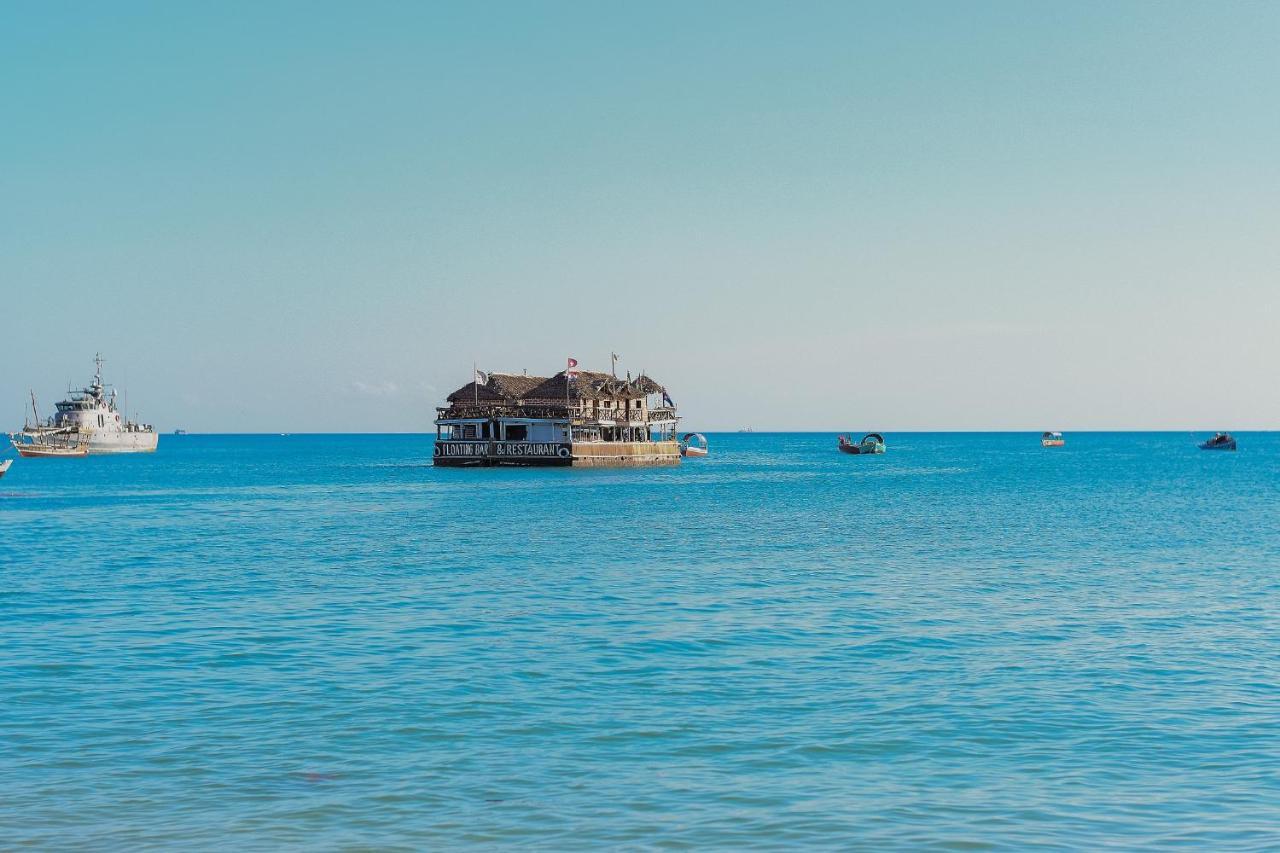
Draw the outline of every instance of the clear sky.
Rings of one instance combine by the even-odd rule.
[[[1280,2],[750,3],[255,3],[2,3],[0,27],[0,427],[20,426],[28,386],[49,406],[70,380],[87,381],[97,349],[145,421],[198,431],[424,431],[442,397],[481,369],[554,373],[572,354],[587,368],[607,369],[610,350],[667,385],[691,429],[931,429],[1280,428]]]

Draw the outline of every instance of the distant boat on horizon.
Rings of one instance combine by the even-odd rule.
[[[1042,447],[1061,447],[1065,445],[1065,440],[1061,432],[1046,431],[1042,434],[1041,441]]]
[[[1237,451],[1237,444],[1235,438],[1229,433],[1223,432],[1219,432],[1212,438],[1207,440],[1199,445],[1200,450],[1214,450]]]

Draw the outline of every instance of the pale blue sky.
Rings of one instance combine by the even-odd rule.
[[[4,3],[0,5],[0,410],[6,428],[18,425],[29,385],[49,404],[69,379],[87,380],[96,349],[147,421],[205,431],[426,431],[436,402],[467,379],[471,368],[552,373],[572,354],[587,368],[607,369],[609,351],[667,384],[692,429],[1274,428],[1280,426],[1280,51],[1280,3],[348,3]]]

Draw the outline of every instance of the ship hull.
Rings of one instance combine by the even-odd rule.
[[[441,440],[436,442],[433,451],[433,465],[441,467],[646,467],[678,465],[681,459],[678,442],[607,442],[541,443],[490,441],[463,441]]]
[[[153,431],[122,431],[82,430],[52,430],[24,431],[26,435],[30,435],[37,441],[42,441],[44,436],[56,436],[57,440],[81,446],[91,455],[99,455],[129,453],[145,453],[154,452],[158,445],[158,434]]]
[[[837,446],[842,453],[853,455],[868,455],[881,454],[885,453],[885,447],[883,444],[867,445],[841,444]]]
[[[147,453],[156,451],[158,444],[158,434],[153,432],[138,432],[117,434],[103,433],[82,434],[86,446],[90,455],[129,453]]]
[[[433,464],[437,467],[456,467],[460,468],[473,467],[572,467],[572,461],[548,460],[542,460],[502,461],[490,458],[479,458],[470,460],[447,459],[443,460],[437,459],[433,460]]]
[[[596,442],[574,443],[572,447],[573,466],[578,467],[659,467],[680,465],[681,457],[679,443],[675,441],[650,441],[646,442]]]

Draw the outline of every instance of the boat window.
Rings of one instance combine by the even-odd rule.
[[[528,426],[523,424],[508,424],[506,428],[506,437],[508,441],[526,441],[528,434]]]

